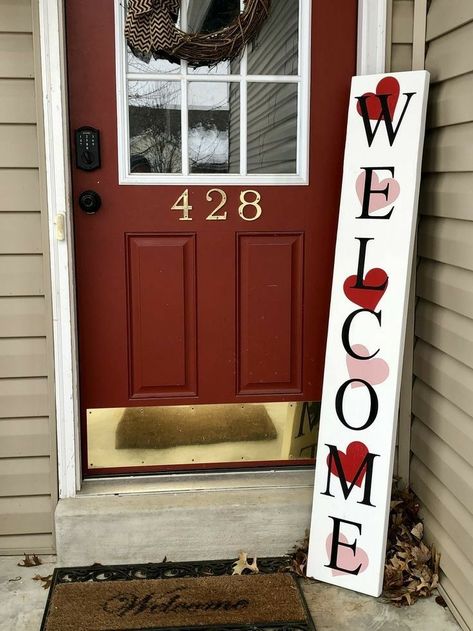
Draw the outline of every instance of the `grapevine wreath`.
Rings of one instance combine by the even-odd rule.
[[[268,16],[271,0],[245,0],[244,9],[228,26],[209,33],[202,32],[188,33],[182,31],[176,26],[181,0],[128,0],[125,33],[128,45],[136,57],[148,62],[153,58],[164,58],[174,61],[185,60],[192,66],[213,65],[224,60],[231,60],[238,56],[246,45],[254,39]]]

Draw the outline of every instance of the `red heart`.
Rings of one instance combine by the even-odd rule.
[[[347,447],[346,453],[345,453],[337,449],[346,480],[351,483],[354,479],[364,459],[369,452],[368,448],[361,442],[352,442]],[[338,476],[336,465],[334,459],[327,455],[327,465],[329,465],[331,460],[330,472]],[[356,486],[361,487],[364,478],[366,473],[366,464],[362,470],[355,483]]]
[[[377,289],[359,288],[355,287],[357,279],[356,275],[349,276],[345,281],[343,286],[344,292],[348,299],[354,303],[366,309],[374,310],[386,291],[388,282],[388,277],[385,271],[379,268],[374,268],[369,270],[364,279],[363,284],[376,287],[386,284],[382,289]]]
[[[391,119],[393,119],[395,110],[400,92],[400,87],[396,78],[392,77],[385,77],[378,82],[376,89],[376,93],[369,92],[364,94],[367,109],[370,120],[377,120],[381,117],[382,113],[380,102],[376,95],[388,95],[387,101]],[[362,112],[359,99],[357,105],[357,111],[362,116]]]

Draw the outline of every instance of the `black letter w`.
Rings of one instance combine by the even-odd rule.
[[[366,94],[354,98],[358,100],[367,138],[368,144],[371,148],[372,144],[382,120],[385,120],[386,130],[391,147],[396,138],[398,132],[411,99],[417,93],[403,93],[407,98],[400,118],[396,128],[393,127],[393,121],[389,107],[388,100],[390,94]],[[373,130],[372,129],[366,100],[369,98],[378,98],[381,111]]]

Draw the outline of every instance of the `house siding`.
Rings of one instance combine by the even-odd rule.
[[[414,11],[414,0],[392,0],[392,23],[390,61],[391,71],[396,72],[410,70],[412,66],[413,21]]]
[[[416,290],[414,377],[412,409],[410,483],[421,502],[427,537],[441,553],[441,587],[464,629],[473,629],[473,534],[473,385],[473,205],[471,195],[473,188],[473,30],[473,3],[469,0],[432,0],[427,12],[425,68],[432,74],[421,189]],[[413,3],[407,0],[393,0],[391,70],[409,70],[412,55],[407,38],[413,24]]]
[[[14,554],[26,552],[46,553],[54,551],[53,513],[57,495],[54,424],[53,372],[47,227],[47,217],[42,203],[40,163],[41,135],[38,83],[35,77],[38,64],[34,7],[29,0],[0,0],[0,145],[3,149],[0,155],[0,487],[0,554]]]

